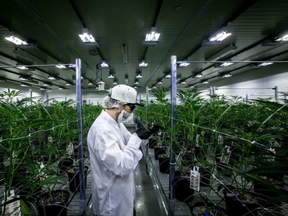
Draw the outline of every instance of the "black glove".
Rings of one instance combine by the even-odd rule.
[[[139,127],[135,132],[138,136],[140,139],[148,139],[152,134],[150,130],[145,128],[142,124],[142,127]]]

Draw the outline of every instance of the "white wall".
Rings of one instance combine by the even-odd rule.
[[[1,82],[0,85],[0,92],[1,94],[8,90],[8,87],[11,90],[16,90],[16,91],[20,90],[21,92],[21,93],[18,98],[19,100],[28,97],[30,97],[29,87],[22,87],[18,84],[16,84],[8,82]],[[41,91],[38,89],[32,87],[32,98],[33,96],[34,100],[38,100],[38,99],[42,98],[42,91]]]
[[[221,79],[210,83],[209,86],[215,86],[219,89],[215,93],[221,95],[223,94],[227,96],[235,95],[240,96],[245,98],[247,94],[250,99],[254,99],[259,97],[262,98],[270,98],[268,97],[274,98],[275,92],[273,89],[276,85],[279,92],[288,92],[288,65],[273,65],[257,69],[249,70],[249,71],[237,74],[229,78],[225,79]],[[278,98],[282,99],[285,97],[280,93]],[[206,91],[207,93],[210,91]]]

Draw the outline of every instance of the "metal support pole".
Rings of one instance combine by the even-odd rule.
[[[210,96],[211,96],[215,95],[213,93],[213,86],[210,86],[209,90]]]
[[[31,102],[30,100],[30,106],[32,106],[32,97],[33,93],[32,89],[29,89],[30,97]]]
[[[65,96],[64,100],[67,101],[67,96]]]
[[[279,92],[278,91],[278,86],[276,86],[274,87],[275,97],[275,101],[278,101],[279,98],[278,97]]]
[[[49,89],[46,89],[46,106],[49,106],[49,101],[48,103],[49,97]]]
[[[249,97],[248,99],[248,94],[246,94],[246,103],[248,103]]]
[[[170,160],[170,166],[169,187],[169,215],[174,215],[175,206],[174,193],[174,187],[175,167],[175,161],[174,148],[175,144],[173,132],[174,132],[174,128],[176,115],[176,104],[177,84],[177,66],[176,61],[177,63],[177,57],[175,56],[171,56],[171,106],[171,131],[172,131],[171,135],[171,139]]]
[[[80,215],[83,215],[85,212],[85,197],[86,199],[85,192],[85,185],[84,156],[84,152],[83,133],[83,129],[82,108],[82,99],[81,78],[81,59],[76,59],[76,94],[77,110],[78,126],[79,132],[78,136],[79,148],[79,172],[80,192]]]
[[[149,89],[147,85],[146,88],[146,124],[148,124],[148,104],[149,100],[148,102],[149,94]],[[146,156],[145,160],[146,164],[146,174],[150,175],[149,174],[148,165],[147,166],[148,156],[148,145],[150,144],[146,144],[145,149],[146,147],[145,152],[146,150]]]

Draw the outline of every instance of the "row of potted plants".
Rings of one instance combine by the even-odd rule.
[[[73,100],[58,102],[52,99],[49,106],[45,106],[45,102],[39,100],[27,99],[17,100],[21,91],[9,90],[0,95],[0,119],[2,123],[0,126],[0,141],[1,187],[5,187],[5,193],[0,195],[2,202],[1,207],[3,216],[17,210],[11,208],[11,203],[20,200],[21,210],[22,214],[30,214],[29,203],[34,203],[38,208],[39,215],[67,215],[67,208],[72,196],[70,192],[76,192],[79,188],[78,149],[78,138],[77,115],[75,103]],[[101,111],[101,106],[83,105],[83,129],[84,137],[86,137],[90,126]],[[70,191],[60,190],[55,189],[60,185],[64,186],[69,182]],[[88,167],[85,168],[86,177],[88,172]],[[87,148],[85,153],[88,158]]]
[[[169,174],[169,153],[171,149],[170,133],[174,133],[176,147],[172,150],[176,159],[175,188],[175,198],[181,201],[192,202],[194,194],[202,194],[190,188],[190,172],[194,167],[199,168],[201,186],[207,189],[206,196],[201,195],[203,203],[191,207],[191,215],[215,214],[216,210],[221,215],[254,215],[266,208],[273,208],[275,212],[283,212],[282,204],[288,201],[288,194],[285,189],[285,175],[287,175],[288,138],[287,131],[288,109],[286,105],[286,101],[276,102],[258,99],[244,104],[241,98],[235,97],[229,100],[222,96],[215,95],[206,100],[195,91],[197,90],[181,91],[177,94],[180,102],[176,107],[176,124],[172,131],[170,125],[170,106],[169,101],[166,97],[168,89],[159,89],[154,95],[157,100],[149,101],[148,110],[141,108],[135,111],[139,119],[147,124],[158,124],[164,129],[149,142],[149,147],[154,148],[155,159],[159,159],[160,171]],[[227,209],[223,209],[211,199],[212,192],[219,194],[220,198],[225,200]]]

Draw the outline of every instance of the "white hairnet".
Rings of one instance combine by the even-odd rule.
[[[124,102],[117,100],[113,99],[109,96],[107,96],[103,99],[102,103],[102,107],[105,108],[109,109],[119,107],[124,105]]]

